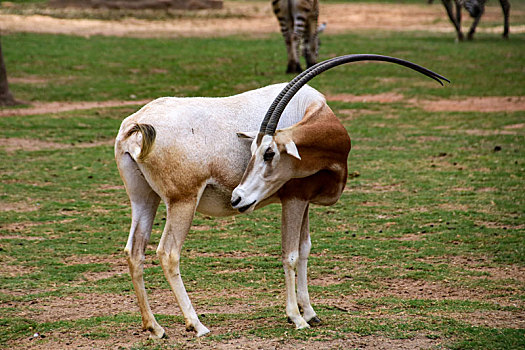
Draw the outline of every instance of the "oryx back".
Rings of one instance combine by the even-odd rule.
[[[197,192],[200,199],[197,210],[208,215],[219,216],[237,214],[230,206],[231,191],[238,185],[251,156],[249,143],[238,138],[237,131],[256,131],[267,109],[273,100],[285,85],[277,84],[233,96],[220,98],[183,98],[165,97],[154,100],[123,121],[116,140],[115,149],[117,159],[129,156],[134,160],[141,174],[154,191],[166,202],[174,199],[191,198]],[[278,126],[285,128],[299,122],[304,116],[309,105],[317,101],[325,101],[323,95],[306,85],[294,98],[287,107]]]

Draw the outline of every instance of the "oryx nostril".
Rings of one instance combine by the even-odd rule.
[[[234,207],[238,204],[240,203],[241,199],[241,197],[237,197],[236,199],[232,199],[231,203],[232,207]]]

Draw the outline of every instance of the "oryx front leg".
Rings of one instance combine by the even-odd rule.
[[[311,245],[309,230],[309,217],[308,204],[303,215],[301,228],[299,248],[299,260],[297,266],[297,299],[298,305],[303,311],[303,317],[311,327],[320,324],[321,322],[311,305],[308,290],[307,265],[308,257],[310,253]]]
[[[183,202],[173,202],[167,204],[167,219],[165,228],[157,250],[157,254],[166,277],[175,295],[178,304],[184,316],[187,331],[195,331],[197,336],[203,336],[210,331],[200,322],[188,296],[180,274],[180,254],[183,242],[190,228],[194,215],[197,199]]]
[[[288,317],[295,325],[297,329],[308,328],[309,325],[300,313],[295,288],[295,270],[299,261],[299,245],[302,223],[305,211],[308,207],[308,202],[296,199],[282,200],[282,259],[285,276],[286,294],[286,313]]]

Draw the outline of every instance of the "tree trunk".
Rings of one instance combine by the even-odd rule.
[[[0,41],[0,106],[11,106],[21,104],[21,102],[14,99],[13,95],[10,93],[8,85],[7,76],[3,55],[1,44]]]

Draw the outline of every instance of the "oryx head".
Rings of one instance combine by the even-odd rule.
[[[294,176],[294,162],[301,160],[301,157],[293,140],[283,132],[279,132],[275,135],[267,134],[259,134],[255,136],[250,133],[238,133],[239,137],[253,139],[251,147],[252,157],[240,183],[234,191],[232,195],[232,206],[242,212],[253,209],[257,203],[273,194]]]
[[[443,85],[441,78],[449,83],[449,80],[425,68],[410,62],[392,57],[376,55],[345,55],[321,62],[311,67],[293,79],[280,93],[273,102],[266,114],[258,133],[253,132],[247,133],[238,133],[239,137],[253,139],[251,146],[251,158],[239,185],[233,190],[231,202],[233,208],[237,209],[241,212],[252,211],[257,204],[276,193],[280,188],[294,176],[297,162],[301,162],[301,155],[292,137],[291,128],[276,131],[279,120],[286,106],[303,85],[319,74],[329,69],[342,64],[366,60],[375,61],[384,61],[405,66],[428,76]]]

